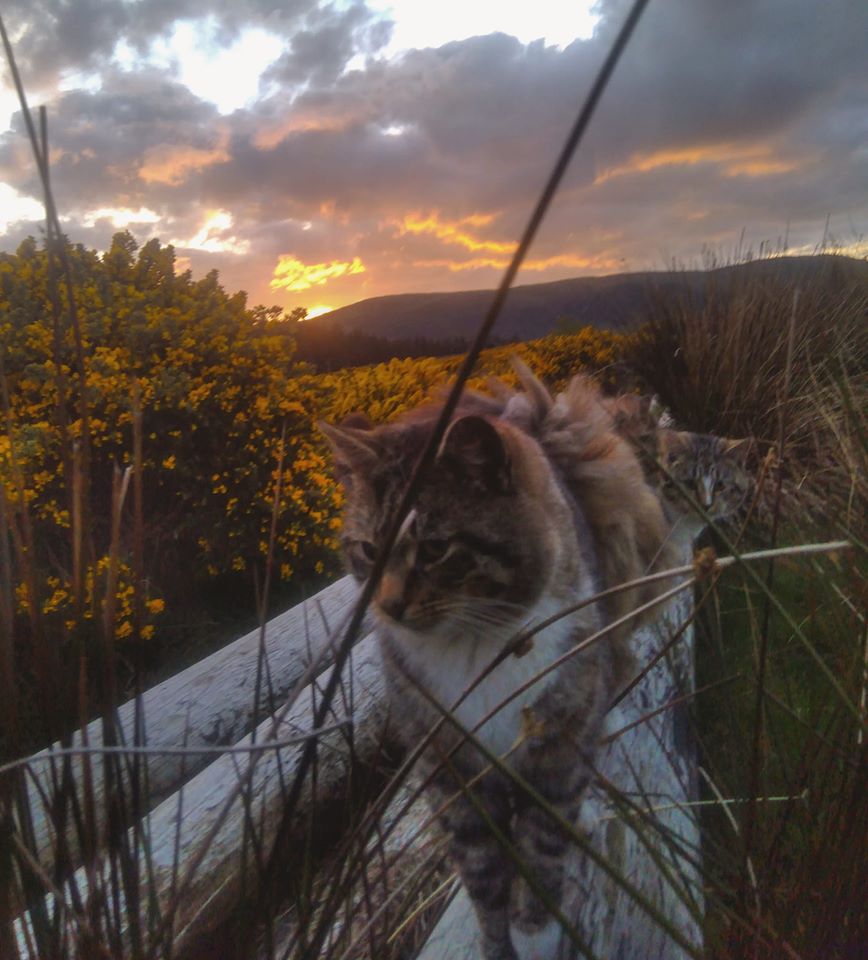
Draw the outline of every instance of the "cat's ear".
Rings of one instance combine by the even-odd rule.
[[[447,429],[437,455],[437,461],[463,482],[469,483],[481,491],[489,493],[507,493],[511,488],[510,458],[502,437],[495,427],[487,420],[478,416],[470,415],[455,420]]]
[[[530,405],[537,420],[542,421],[552,409],[554,401],[548,389],[516,353],[510,356],[511,365],[530,400]]]
[[[360,411],[356,411],[349,414],[342,419],[340,423],[340,427],[369,431],[373,429],[373,424],[365,413]]]
[[[338,426],[318,421],[317,426],[327,439],[334,455],[337,477],[345,484],[354,473],[368,473],[377,464],[381,454],[372,435],[370,424],[362,414],[353,414]],[[366,426],[357,425],[363,417]]]
[[[738,439],[722,438],[722,443],[726,454],[731,456],[739,462],[744,463],[751,446],[752,442],[751,438],[742,438]]]
[[[657,430],[658,450],[658,457],[662,463],[673,462],[680,456],[688,452],[691,447],[692,435],[688,432],[671,430],[666,428]]]

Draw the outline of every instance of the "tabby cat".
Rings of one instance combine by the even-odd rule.
[[[712,521],[726,520],[736,515],[751,488],[751,478],[746,465],[746,457],[750,447],[750,439],[733,439],[673,429],[671,418],[656,398],[627,394],[603,400],[603,405],[612,417],[616,431],[645,455],[650,484],[659,491],[667,518],[672,526],[672,539],[692,542],[706,526],[706,519],[691,505],[691,500],[698,504]],[[652,456],[663,469],[650,463]]]
[[[430,733],[441,715],[430,700],[445,708],[489,750],[502,757],[567,819],[574,822],[606,715],[623,667],[623,634],[594,643],[534,683],[539,671],[643,597],[639,590],[571,612],[535,635],[530,645],[505,658],[456,706],[462,693],[523,629],[604,588],[639,576],[665,555],[668,527],[658,497],[646,482],[631,446],[616,434],[593,385],[579,377],[555,400],[525,368],[519,369],[524,392],[495,384],[496,397],[469,395],[460,404],[390,555],[374,601],[393,718],[399,735],[408,747]],[[477,912],[486,960],[516,960],[509,927],[532,933],[547,924],[548,910],[516,871],[487,823],[489,819],[518,851],[548,901],[560,903],[566,841],[557,825],[496,769],[478,777],[488,761],[449,721],[437,731],[422,757],[422,775],[432,777],[428,797],[435,809],[452,797],[442,816],[453,856]],[[368,576],[394,512],[440,409],[431,405],[417,409],[395,423],[373,427],[358,415],[338,426],[324,425],[346,493],[342,541],[348,569],[362,582]],[[489,717],[525,681],[529,688]]]
[[[744,439],[731,439],[670,429],[660,429],[657,436],[658,459],[665,469],[659,481],[664,506],[673,528],[673,535],[693,539],[705,528],[706,522],[685,497],[685,492],[714,521],[732,518],[742,505],[750,488],[750,477],[744,461],[751,441]]]

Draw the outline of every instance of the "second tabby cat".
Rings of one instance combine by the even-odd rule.
[[[603,400],[618,433],[633,444],[645,459],[649,483],[658,489],[675,539],[690,541],[696,538],[706,526],[706,520],[690,501],[694,501],[712,521],[731,519],[742,506],[751,487],[751,478],[746,461],[751,441],[747,439],[734,439],[673,429],[671,419],[655,398],[627,394]]]
[[[706,521],[692,506],[685,494],[698,505],[711,520],[723,520],[733,517],[743,504],[750,487],[750,477],[744,461],[751,441],[744,439],[731,439],[670,429],[659,429],[657,439],[658,460],[665,469],[659,481],[665,507],[675,532],[694,537],[705,527]]]

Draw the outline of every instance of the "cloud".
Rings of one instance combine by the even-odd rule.
[[[101,69],[109,62],[119,43],[125,44],[140,55],[146,54],[155,42],[169,37],[174,26],[185,21],[212,21],[214,42],[228,48],[247,27],[263,27],[282,36],[290,36],[304,24],[306,17],[319,17],[318,0],[120,0],[9,0],[4,5],[4,19],[15,40],[16,57],[28,83],[38,86],[57,78],[70,69],[81,72]]]
[[[209,165],[229,161],[229,155],[222,146],[211,149],[205,149],[189,146],[176,146],[169,144],[160,144],[147,150],[144,160],[138,171],[138,176],[146,183],[161,183],[175,186],[183,183],[192,171],[197,171]]]
[[[513,241],[501,241],[480,239],[469,232],[469,228],[484,227],[491,223],[495,218],[493,214],[471,214],[453,222],[443,222],[437,213],[431,213],[425,216],[415,212],[404,216],[398,225],[400,234],[429,234],[448,245],[456,245],[472,252],[485,252],[501,254],[511,254],[518,245]]]
[[[291,292],[304,291],[316,286],[323,286],[331,280],[346,276],[358,275],[365,272],[365,267],[357,256],[350,262],[333,261],[329,263],[305,264],[294,256],[288,255],[281,255],[277,264],[270,285],[273,290],[284,289]]]
[[[544,272],[555,268],[599,272],[603,270],[613,271],[618,268],[619,260],[615,258],[581,256],[570,254],[563,254],[542,258],[527,258],[522,265],[522,270],[530,272]],[[505,270],[511,261],[509,257],[477,257],[466,260],[458,261],[448,259],[415,261],[414,265],[418,267],[443,269],[455,273],[459,272],[492,269],[499,271]]]
[[[495,285],[623,14],[627,0],[604,0],[595,36],[560,48],[494,33],[386,59],[380,55],[391,28],[359,2],[340,5],[259,0],[156,0],[83,2],[13,2],[4,16],[17,22],[19,59],[48,85],[65,70],[91,71],[97,81],[72,89],[51,88],[50,113],[53,182],[74,239],[103,244],[124,215],[98,212],[147,210],[159,219],[128,222],[138,237],[175,238],[195,270],[220,269],[227,286],[249,289],[253,301],[279,298],[285,306],[310,305],[308,292],[326,287],[330,304],[388,292]],[[672,0],[649,6],[524,267],[534,280],[657,266],[698,254],[704,244],[731,246],[744,228],[759,241],[787,232],[794,247],[818,241],[827,216],[838,236],[855,244],[868,230],[868,112],[868,62],[862,46],[868,31],[868,6],[861,0],[735,0]],[[208,24],[208,42],[228,46],[246,29],[264,29],[281,38],[284,52],[263,71],[259,99],[227,115],[183,84],[175,64],[142,59],[180,20]],[[24,200],[40,196],[18,117],[13,130],[0,136],[0,178]],[[33,218],[9,223],[2,245],[14,245]],[[119,39],[136,54],[124,68],[112,59]]]
[[[744,176],[758,177],[792,172],[798,165],[797,159],[777,159],[768,144],[723,144],[702,145],[672,150],[662,150],[651,153],[642,153],[631,156],[626,163],[599,172],[594,181],[595,187],[613,178],[638,174],[644,174],[662,167],[686,167],[705,165],[717,167],[726,176]]]
[[[213,210],[206,213],[204,221],[194,235],[188,240],[173,239],[169,242],[184,251],[202,251],[208,253],[229,253],[241,256],[249,253],[251,244],[249,240],[240,238],[234,233],[230,233],[234,224],[232,215],[226,210]]]
[[[362,2],[354,2],[343,10],[331,6],[311,12],[301,29],[294,31],[290,39],[290,47],[282,57],[266,71],[264,80],[278,83],[282,86],[305,82],[321,86],[335,82],[353,58],[373,55],[387,45],[391,36],[392,22],[377,18]]]
[[[131,224],[150,224],[159,223],[161,218],[155,211],[142,207],[137,210],[126,208],[111,208],[105,207],[89,211],[81,217],[81,223],[86,226],[91,227],[100,221],[105,220],[118,229],[128,228]]]

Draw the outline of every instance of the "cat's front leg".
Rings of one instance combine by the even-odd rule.
[[[511,920],[518,930],[530,934],[540,931],[552,918],[551,907],[561,908],[566,856],[571,844],[567,834],[560,822],[538,804],[526,798],[518,797],[513,827],[514,842],[525,868],[533,879],[533,884],[518,873],[512,885],[510,909]],[[577,818],[582,795],[590,779],[590,768],[566,745],[547,743],[538,753],[532,748],[526,751],[519,766],[519,771],[562,819],[573,826]]]
[[[582,796],[591,778],[592,764],[610,694],[610,669],[607,661],[600,670],[599,658],[588,657],[566,662],[555,681],[525,713],[523,739],[513,758],[514,769],[556,813],[556,818],[516,786],[514,827],[514,842],[534,883],[517,875],[511,894],[511,918],[517,929],[527,933],[537,932],[551,920],[551,907],[559,908],[561,904],[566,855],[571,845],[568,832],[559,820],[574,826],[577,819]]]
[[[485,811],[485,816],[460,788],[454,777],[440,777],[428,797],[435,809],[447,803],[439,820],[449,836],[451,856],[473,905],[481,933],[483,957],[487,960],[518,960],[509,933],[509,910],[510,890],[513,873],[512,863],[493,833],[486,816],[503,835],[509,836],[510,810],[506,791],[492,786],[487,779],[473,785],[474,799]]]

